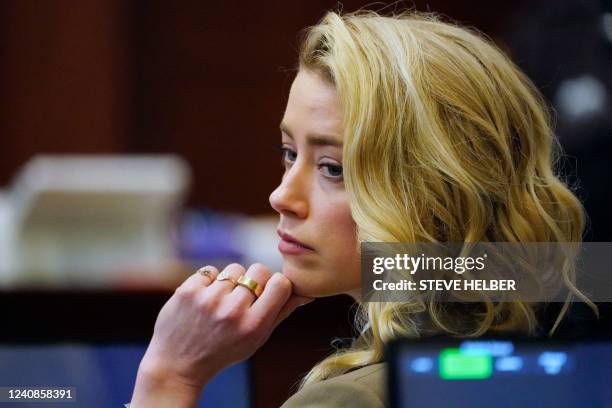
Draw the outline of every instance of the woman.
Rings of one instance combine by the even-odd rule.
[[[359,242],[366,241],[399,242],[508,242],[581,241],[584,224],[583,208],[578,200],[552,172],[557,147],[544,104],[537,90],[503,53],[480,35],[424,14],[413,13],[384,17],[370,11],[343,15],[328,13],[319,24],[309,29],[300,49],[298,74],[293,82],[281,126],[283,159],[285,170],[281,184],[270,196],[271,206],[280,214],[279,247],[284,259],[282,273],[273,273],[263,265],[228,265],[221,273],[212,266],[189,277],[160,311],[151,343],[141,363],[131,407],[193,407],[206,383],[226,366],[250,357],[266,340],[275,327],[299,305],[318,297],[347,293],[359,303],[359,337],[352,346],[327,357],[309,372],[298,391],[282,407],[313,406],[384,407],[383,345],[394,337],[444,333],[460,336],[478,336],[488,332],[536,332],[536,305],[522,302],[456,304],[411,302],[360,302]]]

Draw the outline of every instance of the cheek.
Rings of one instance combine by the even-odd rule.
[[[346,207],[340,208],[337,207],[328,209],[321,221],[321,237],[330,245],[325,247],[329,256],[342,260],[345,262],[349,260],[348,257],[356,256],[356,247],[357,243],[355,225],[350,212],[350,209],[347,204]]]
[[[322,244],[320,249],[321,259],[320,267],[329,281],[328,283],[341,292],[359,285],[360,279],[358,246],[355,225],[348,204],[344,203],[337,205],[331,205],[321,209],[322,213],[317,224],[317,234]]]
[[[314,200],[321,205],[311,206],[310,218],[306,221],[308,231],[312,231],[311,237],[315,238],[317,252],[316,256],[310,259],[304,259],[285,257],[283,265],[283,272],[293,283],[295,293],[308,296],[320,297],[345,293],[359,287],[360,281],[360,265],[355,226],[348,203],[340,197],[334,201],[328,194],[324,200]]]

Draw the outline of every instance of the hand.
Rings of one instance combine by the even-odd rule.
[[[298,307],[315,299],[292,294],[292,283],[281,273],[272,273],[263,264],[252,264],[247,271],[240,264],[230,264],[223,270],[235,280],[244,275],[256,281],[263,290],[258,299],[248,288],[233,284],[230,280],[217,281],[218,269],[211,267],[212,279],[195,272],[181,284],[160,311],[156,322],[152,339],[140,365],[131,407],[151,406],[152,397],[146,397],[153,392],[159,393],[166,389],[169,394],[175,393],[176,397],[190,402],[185,405],[195,404],[204,385],[225,367],[250,357],[269,337],[274,328]],[[176,400],[174,406],[181,406]]]

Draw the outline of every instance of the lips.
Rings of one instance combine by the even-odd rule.
[[[281,239],[281,241],[279,244],[279,250],[284,253],[296,254],[308,252],[313,251],[313,249],[289,234],[280,230],[277,230],[277,233]]]

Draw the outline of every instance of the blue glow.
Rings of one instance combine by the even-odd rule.
[[[459,349],[465,354],[485,354],[497,357],[509,356],[513,353],[514,349],[512,342],[508,341],[485,341],[471,340],[462,342]]]
[[[500,358],[495,361],[495,370],[503,372],[516,372],[521,370],[523,366],[523,359],[518,356],[506,356]]]
[[[542,352],[538,358],[538,364],[543,367],[546,373],[551,375],[555,375],[559,373],[567,361],[567,354],[564,352]]]
[[[418,357],[411,361],[410,367],[413,372],[419,373],[423,373],[430,372],[433,368],[434,363],[432,359],[428,357]]]

